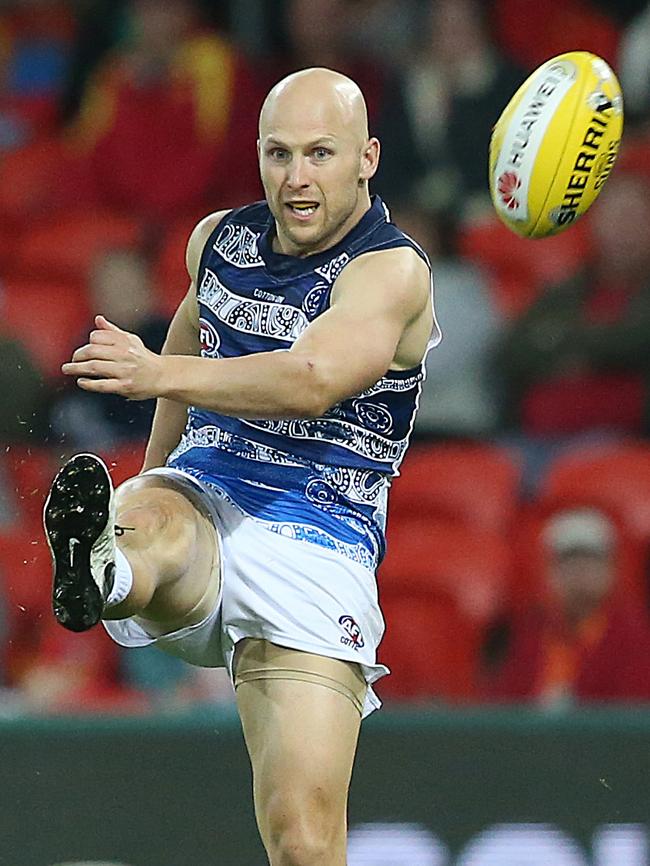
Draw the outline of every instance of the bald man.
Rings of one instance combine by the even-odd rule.
[[[138,399],[157,398],[157,408],[141,474],[114,491],[104,464],[92,454],[73,457],[56,476],[45,509],[45,526],[54,561],[54,612],[61,625],[78,632],[102,622],[115,641],[128,647],[154,644],[199,666],[226,666],[232,678],[253,771],[255,815],[271,866],[341,866],[345,864],[347,795],[361,718],[380,705],[370,685],[388,671],[375,659],[384,628],[374,574],[383,554],[388,488],[407,447],[421,384],[425,351],[441,338],[433,313],[430,269],[423,251],[391,223],[384,204],[367,190],[378,165],[380,142],[369,136],[364,98],[354,82],[327,69],[308,69],[289,76],[272,88],[260,113],[258,155],[266,201],[206,216],[191,233],[186,254],[191,286],[173,318],[161,356],[150,352],[139,339],[98,315],[89,340],[62,369],[83,389]]]

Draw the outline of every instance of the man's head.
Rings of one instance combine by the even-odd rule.
[[[153,306],[153,297],[149,265],[145,257],[139,251],[127,248],[118,248],[106,251],[95,262],[90,275],[89,286],[93,304],[102,314],[121,327],[128,328],[137,327],[141,321],[151,314]]]
[[[606,515],[595,509],[580,508],[563,511],[552,516],[543,531],[543,540],[546,547],[550,584],[570,620],[578,622],[593,612],[609,594],[615,579],[615,565],[616,531],[614,525]]]
[[[294,73],[276,84],[267,96],[260,113],[258,149],[261,177],[269,206],[275,218],[280,251],[294,255],[306,255],[324,250],[336,244],[358,221],[370,205],[367,182],[376,172],[379,156],[379,141],[369,137],[365,100],[358,86],[346,76],[324,68],[313,68]]]

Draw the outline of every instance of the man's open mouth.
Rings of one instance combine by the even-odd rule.
[[[305,218],[312,215],[316,211],[319,206],[319,204],[315,202],[287,202],[286,205],[294,215]]]

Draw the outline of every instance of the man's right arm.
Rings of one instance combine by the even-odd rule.
[[[180,355],[200,355],[199,322],[199,314],[196,288],[202,251],[211,233],[229,211],[219,211],[203,219],[193,230],[188,243],[186,255],[186,263],[191,282],[189,289],[172,318],[165,343],[161,354]],[[179,442],[187,421],[187,405],[174,401],[162,398],[157,401],[151,432],[147,445],[142,471],[164,465],[169,455]]]

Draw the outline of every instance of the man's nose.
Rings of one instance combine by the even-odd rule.
[[[287,180],[288,186],[292,189],[302,189],[309,186],[310,180],[307,166],[305,160],[301,158],[297,158],[292,160],[288,169]]]

